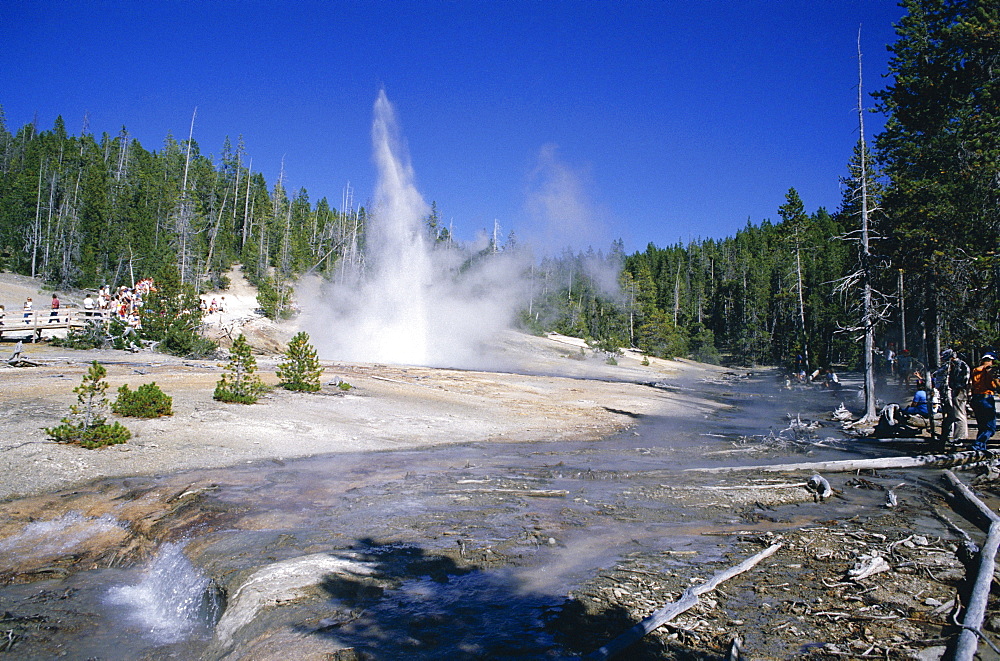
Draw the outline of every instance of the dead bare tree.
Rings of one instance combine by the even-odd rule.
[[[862,58],[859,28],[858,43],[858,71],[859,75],[858,92],[859,142],[851,169],[852,196],[859,205],[857,212],[859,223],[858,229],[848,233],[843,239],[856,241],[858,245],[858,269],[838,280],[836,291],[844,295],[851,296],[860,291],[861,297],[859,323],[842,329],[847,332],[860,332],[864,341],[863,358],[864,384],[864,410],[862,421],[870,422],[877,418],[875,386],[875,329],[889,318],[890,299],[873,287],[874,276],[879,264],[879,259],[872,251],[871,217],[876,208],[872,203],[872,192],[869,188],[873,180],[869,165],[864,127],[864,113],[862,89]]]
[[[207,281],[211,272],[212,260],[214,252],[216,240],[221,223],[224,210],[228,201],[228,185],[224,191],[223,201],[216,218],[216,221],[210,232],[209,247],[204,271],[201,277],[201,281]]]
[[[179,243],[180,278],[182,286],[186,281],[186,277],[188,257],[188,242],[191,229],[191,219],[190,198],[188,190],[188,179],[193,138],[193,131],[197,110],[195,106],[192,116],[186,153],[181,195],[180,209],[178,214],[176,227]]]
[[[250,198],[252,173],[252,157],[249,162],[247,179],[246,184],[246,191],[244,203],[244,210],[242,226],[242,230],[240,248],[242,250],[248,239],[252,230]]]
[[[31,252],[31,277],[34,278],[37,274],[37,258],[40,238],[41,222],[41,205],[42,193],[43,167],[39,167],[39,171],[35,218],[32,226],[30,238]]]

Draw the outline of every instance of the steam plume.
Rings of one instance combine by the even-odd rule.
[[[310,299],[319,299],[304,324],[322,358],[348,361],[462,367],[486,367],[495,364],[486,348],[498,332],[510,327],[515,312],[524,301],[523,259],[511,254],[495,254],[475,260],[459,248],[431,244],[423,224],[430,208],[415,187],[413,169],[391,105],[382,90],[375,104],[372,134],[374,157],[378,172],[378,184],[366,234],[365,267],[345,276],[343,284],[328,284]]]

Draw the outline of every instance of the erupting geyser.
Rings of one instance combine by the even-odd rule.
[[[509,327],[517,306],[523,303],[522,266],[515,255],[498,254],[482,260],[469,260],[469,253],[458,245],[435,246],[428,236],[425,221],[431,209],[416,189],[412,168],[389,101],[382,90],[375,104],[372,135],[378,182],[364,238],[364,265],[341,275],[307,306],[311,313],[303,323],[323,359],[459,367],[484,366],[495,362],[485,355],[486,346],[496,333]]]
[[[366,312],[357,331],[366,344],[370,359],[398,363],[426,364],[428,360],[428,291],[433,286],[430,257],[423,230],[423,220],[430,210],[415,187],[412,168],[400,137],[393,110],[383,90],[376,101],[372,134],[374,155],[379,174],[372,224],[367,235],[368,276],[363,282],[362,296]]]

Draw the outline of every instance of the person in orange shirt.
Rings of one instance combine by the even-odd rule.
[[[996,358],[993,353],[985,353],[982,358],[980,365],[972,370],[970,383],[972,408],[977,421],[978,433],[972,449],[983,452],[987,450],[987,444],[996,431],[996,410],[995,395],[1000,389],[1000,382],[994,364]]]

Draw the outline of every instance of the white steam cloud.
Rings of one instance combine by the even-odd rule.
[[[533,222],[534,232],[529,236],[530,242],[547,254],[556,254],[565,250],[585,251],[591,246],[606,246],[610,244],[605,222],[597,206],[587,193],[589,178],[585,171],[571,166],[559,158],[557,145],[547,144],[540,149],[535,167],[530,175],[526,198],[526,209]]]
[[[616,298],[621,295],[618,279],[621,264],[604,259],[594,250],[607,248],[611,243],[607,229],[606,212],[593,201],[588,193],[593,187],[585,170],[572,166],[561,159],[556,144],[547,144],[540,149],[535,167],[532,171],[526,196],[526,209],[532,221],[534,232],[528,235],[531,244],[552,255],[559,254],[565,255],[582,254],[579,265],[601,293]]]
[[[310,314],[302,324],[323,359],[451,367],[491,367],[497,364],[489,349],[498,333],[511,327],[516,311],[527,302],[524,255],[500,253],[472,261],[464,250],[430,242],[424,223],[430,209],[415,187],[412,168],[391,105],[382,91],[375,104],[372,134],[374,158],[378,171],[378,183],[365,237],[365,266],[309,293],[300,284],[299,295],[310,300]]]

